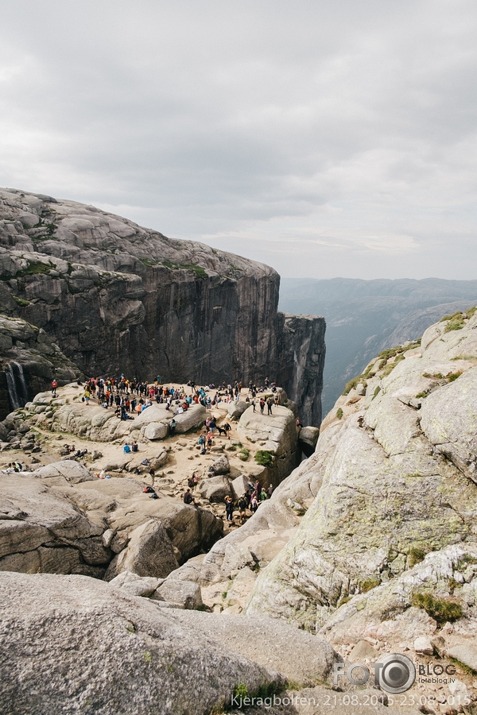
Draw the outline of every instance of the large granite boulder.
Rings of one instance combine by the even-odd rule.
[[[111,562],[105,576],[105,580],[111,580],[123,571],[127,571],[141,576],[148,577],[164,578],[179,565],[176,558],[172,544],[164,527],[161,522],[150,519],[130,532],[128,545]]]
[[[230,380],[231,366],[239,366],[242,380],[263,381],[267,374],[302,403],[304,421],[319,423],[325,326],[323,318],[286,317],[278,311],[279,274],[267,266],[190,241],[170,239],[127,220],[81,204],[4,188],[0,194],[0,299],[7,315],[21,318],[47,331],[64,352],[85,374],[125,374],[144,379],[160,374],[165,379],[186,382],[192,378],[203,384]]]
[[[42,484],[40,479],[22,474],[3,474],[0,480],[0,571],[22,571],[28,573],[35,573],[41,571],[53,573],[75,573],[101,576],[112,556],[111,551],[103,546],[102,539],[103,528],[95,524],[60,495]]]
[[[30,575],[4,572],[0,577],[0,599],[2,603],[0,638],[8,658],[2,658],[0,665],[2,711],[11,715],[37,715],[45,712],[60,713],[99,712],[106,715],[129,712],[144,715],[170,712],[203,714],[219,710],[230,701],[239,683],[250,692],[284,682],[281,676],[228,647],[226,639],[221,643],[191,623],[178,621],[176,612],[162,609],[160,603],[128,595],[104,582],[78,576]],[[320,675],[328,669],[333,657],[331,649]]]
[[[262,415],[258,409],[254,412],[253,407],[249,407],[240,418],[237,429],[240,440],[246,445],[250,443],[264,452],[269,452],[272,457],[273,461],[266,469],[261,480],[264,485],[271,484],[275,486],[281,482],[297,465],[299,461],[298,448],[298,437],[295,417],[292,411],[283,406],[274,404],[272,408],[272,414],[267,414],[267,406]]]
[[[233,491],[230,480],[225,476],[217,476],[211,477],[199,483],[198,488],[201,497],[211,502],[223,502],[226,496],[232,496]]]

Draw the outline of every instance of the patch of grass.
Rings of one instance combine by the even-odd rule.
[[[423,561],[426,554],[426,550],[421,547],[416,546],[410,548],[407,555],[407,563],[409,568],[411,568],[415,565]],[[414,476],[413,474],[408,476]]]
[[[457,562],[455,567],[457,570],[461,570],[467,566],[469,565],[473,565],[477,564],[477,558],[469,554],[465,554],[459,558]]]
[[[158,265],[159,261],[155,259],[145,258],[146,257],[142,257],[138,259],[140,263],[147,267],[153,267]]]
[[[361,593],[365,593],[371,590],[380,585],[381,582],[379,578],[375,577],[370,577],[361,581],[360,581],[358,585]]]
[[[461,360],[470,361],[477,361],[477,355],[465,354],[461,355],[459,355],[450,359],[453,361],[457,361]]]
[[[52,264],[46,264],[42,262],[38,261],[31,261],[26,268],[18,270],[15,275],[16,279],[17,278],[30,275],[34,275],[45,274],[49,273],[52,268]]]
[[[388,376],[397,365],[400,362],[405,359],[403,353],[398,353],[394,358],[392,362],[387,362],[385,366],[382,371],[382,377],[384,377]]]
[[[360,375],[353,378],[349,381],[347,382],[343,391],[342,395],[348,395],[351,390],[354,389],[361,381],[366,387],[366,381],[363,377],[363,375]]]
[[[339,600],[337,604],[337,609],[351,600],[352,596],[348,594],[349,595],[344,596]]]
[[[382,387],[378,386],[374,390],[372,399],[374,399],[378,395],[381,390],[381,388]]]
[[[202,279],[208,278],[208,275],[205,269],[201,266],[197,264],[187,264],[175,263],[165,259],[162,263],[163,266],[172,270],[185,270],[193,272],[197,278]]]
[[[416,399],[421,399],[425,398],[430,394],[431,390],[429,388],[415,395]]]
[[[446,379],[450,382],[452,382],[462,375],[462,371],[457,371],[453,373],[449,373],[446,375]]]
[[[428,372],[423,373],[423,377],[430,379],[441,380],[447,380],[448,382],[452,382],[462,375],[462,371],[455,371],[457,372],[452,372],[445,375],[439,372],[437,373],[426,373]]]
[[[249,692],[248,689],[247,685],[243,683],[240,683],[234,687],[233,694],[234,698],[241,698],[243,699],[247,697]]]
[[[464,312],[459,311],[449,315],[443,317],[440,322],[447,322],[444,332],[462,329],[464,325],[466,320],[470,319],[475,313],[477,309],[477,306],[475,306]]]
[[[459,318],[461,318],[463,315],[462,311],[458,311],[454,313],[445,315],[441,318],[440,322],[444,322],[452,320]]]
[[[477,675],[477,671],[472,668],[469,666],[463,663],[459,660],[455,658],[451,657],[449,657],[450,661],[457,667],[458,667],[460,671],[470,676],[474,676]]]
[[[260,466],[269,467],[273,464],[274,456],[272,452],[265,450],[258,450],[255,455],[255,460]]]
[[[411,604],[426,611],[431,617],[439,623],[442,624],[448,621],[454,621],[462,617],[463,611],[461,603],[455,599],[443,596],[441,597],[435,595],[428,591],[417,591],[412,594],[411,600]]]
[[[448,321],[444,332],[448,332],[462,329],[464,326],[464,317],[462,314],[462,316],[452,319]]]
[[[250,455],[250,450],[244,447],[242,448],[241,448],[237,455],[242,461],[247,461]]]
[[[338,408],[336,415],[337,419],[341,420],[343,417],[343,412],[342,408]]]
[[[31,304],[30,301],[27,300],[16,295],[13,295],[13,298],[17,304],[18,305],[21,307],[25,307]]]

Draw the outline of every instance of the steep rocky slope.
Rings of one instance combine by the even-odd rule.
[[[244,528],[220,540],[203,560],[198,576],[207,600],[220,606],[214,589],[228,587],[224,608],[281,618],[311,631],[323,633],[346,655],[364,637],[369,658],[393,650],[421,657],[424,637],[425,653],[466,663],[457,678],[471,674],[463,690],[464,699],[472,696],[472,672],[475,688],[477,620],[477,310],[452,315],[427,329],[421,341],[383,352],[351,384],[324,421],[315,453],[286,479]],[[448,704],[448,691],[436,693]],[[436,704],[437,712],[447,712],[446,707]]]
[[[0,305],[4,315],[19,317],[40,328],[55,339],[63,352],[86,374],[116,374],[121,372],[144,380],[159,375],[165,380],[213,383],[235,379],[263,381],[266,376],[284,386],[303,409],[301,414],[306,423],[319,423],[321,412],[319,399],[324,358],[324,320],[287,317],[277,312],[279,275],[270,267],[190,241],[174,240],[93,207],[13,190],[0,190]]]
[[[477,413],[475,396],[477,392],[477,313],[472,310],[436,324],[426,331],[420,344],[411,344],[386,352],[370,363],[364,373],[353,381],[324,421],[315,456],[310,460],[309,483],[317,485],[316,496],[295,536],[259,579],[252,601],[252,607],[298,619],[308,627],[319,627],[342,600],[362,591],[371,582],[375,587],[405,571],[417,556],[437,551],[449,545],[477,541],[475,518],[477,514]]]

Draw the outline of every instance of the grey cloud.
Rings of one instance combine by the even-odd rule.
[[[331,3],[290,2],[283,0],[233,3],[226,0],[140,0],[134,4],[123,0],[84,0],[76,5],[59,0],[18,0],[3,7],[0,34],[0,96],[4,109],[0,116],[0,183],[97,204],[170,235],[199,240],[270,263],[285,275],[377,277],[474,277],[475,265],[462,254],[473,251],[468,239],[476,228],[475,173],[472,160],[476,141],[477,90],[475,85],[477,8],[472,0],[401,0],[397,2],[341,0]]]

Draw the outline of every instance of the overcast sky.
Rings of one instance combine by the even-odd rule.
[[[408,277],[477,278],[477,0],[142,0],[8,0],[2,4],[0,31],[0,184],[93,204],[173,237],[193,239],[270,264],[284,276],[386,278]]]

